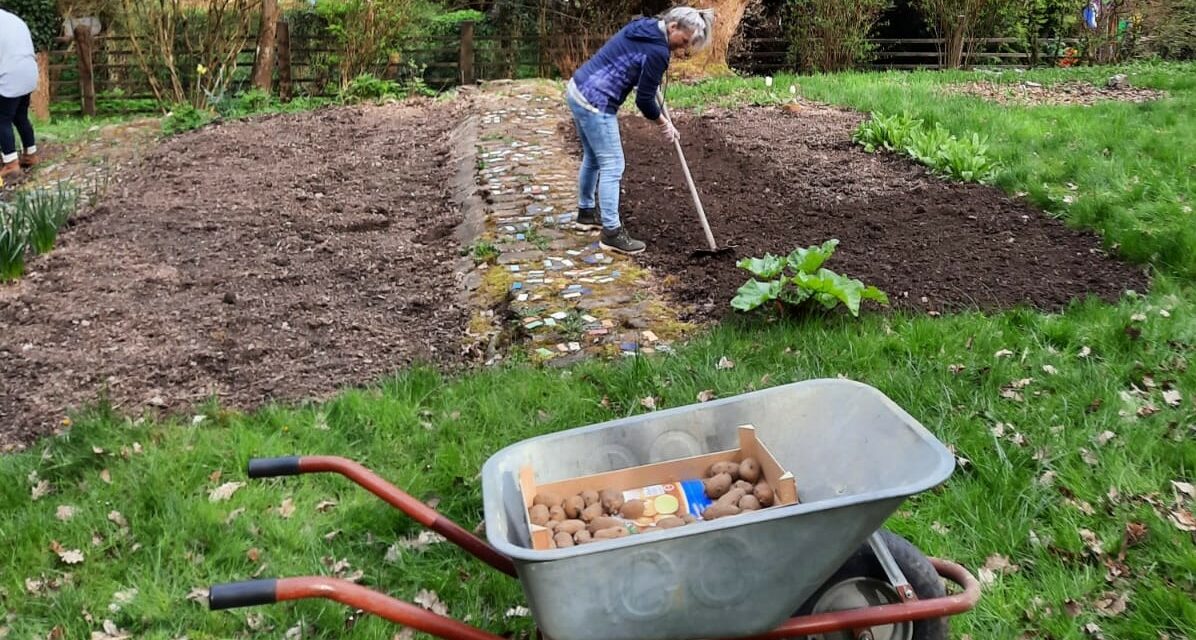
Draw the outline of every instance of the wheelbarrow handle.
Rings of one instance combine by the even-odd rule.
[[[321,577],[292,577],[213,585],[209,592],[209,609],[214,610],[253,606],[292,600],[319,598],[331,600],[368,612],[388,620],[437,637],[458,640],[503,640],[501,636],[494,635],[453,619],[426,610],[418,606],[388,596],[345,580]]]
[[[335,456],[294,456],[288,457],[251,459],[248,464],[248,476],[258,478],[316,473],[337,473],[351,480],[411,517],[424,526],[438,533],[498,570],[511,576],[517,575],[510,559],[467,530],[419,500],[403,491],[355,461]]]

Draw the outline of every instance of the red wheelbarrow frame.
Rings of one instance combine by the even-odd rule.
[[[209,594],[209,609],[216,610],[270,604],[283,601],[319,598],[332,600],[373,614],[393,622],[448,640],[504,640],[501,637],[345,580],[323,577],[293,577],[213,585]],[[396,487],[355,461],[336,456],[307,456],[250,460],[248,467],[249,478],[261,478],[316,473],[339,473],[501,572],[517,578],[513,562],[484,541],[427,505]],[[971,610],[979,600],[980,584],[962,565],[931,557],[931,562],[940,576],[962,588],[961,593],[925,600],[909,598],[900,603],[794,617],[767,633],[751,636],[749,640],[772,640],[847,630],[863,630],[875,626],[955,615]]]

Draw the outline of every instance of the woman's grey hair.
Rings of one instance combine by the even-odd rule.
[[[691,34],[690,48],[696,50],[704,49],[709,43],[711,38],[714,19],[714,13],[712,9],[701,10],[685,6],[680,6],[669,9],[658,18],[665,24],[674,23]]]

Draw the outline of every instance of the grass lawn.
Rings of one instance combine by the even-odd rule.
[[[330,475],[250,482],[222,502],[209,499],[215,488],[242,481],[248,457],[320,452],[356,457],[470,528],[481,520],[480,466],[490,453],[521,438],[646,411],[639,400],[652,395],[660,408],[689,404],[706,388],[721,396],[797,380],[842,375],[877,386],[968,460],[942,488],[909,502],[888,524],[928,552],[988,570],[990,580],[978,610],[953,620],[956,638],[1196,638],[1196,541],[1186,527],[1194,500],[1183,493],[1196,478],[1196,370],[1188,368],[1196,341],[1196,293],[1187,282],[1196,268],[1196,237],[1183,207],[1196,197],[1192,178],[1196,66],[1131,68],[1133,83],[1168,88],[1171,100],[1147,105],[1005,108],[936,93],[942,83],[979,78],[977,74],[853,74],[797,79],[807,97],[889,112],[905,109],[959,133],[989,133],[993,153],[1007,165],[998,182],[1079,225],[1091,226],[1158,270],[1154,290],[1111,305],[1081,301],[1060,315],[1025,310],[940,317],[872,314],[857,322],[835,317],[783,323],[746,319],[721,325],[670,356],[552,369],[516,364],[450,378],[419,369],[316,406],[271,408],[246,416],[213,408],[172,421],[133,420],[95,409],[78,414],[69,433],[0,459],[0,601],[8,615],[0,624],[10,638],[87,637],[105,621],[140,638],[280,637],[300,624],[305,638],[391,639],[398,629],[332,604],[306,602],[218,614],[186,596],[212,583],[260,576],[363,573],[362,582],[410,601],[422,588],[435,593],[452,615],[497,633],[529,632],[531,619],[504,615],[523,601],[518,585],[445,543],[407,550],[395,543],[418,534],[419,527],[356,487]],[[771,100],[760,78],[714,82],[669,93],[676,105]],[[1110,75],[1103,69],[1027,74],[1043,81]],[[1059,200],[1068,181],[1078,186],[1071,207]],[[729,370],[715,366],[723,356],[736,362]]]

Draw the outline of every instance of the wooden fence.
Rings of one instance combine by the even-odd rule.
[[[556,61],[569,58],[576,62],[583,52],[596,50],[605,39],[595,38],[568,49],[546,37],[478,34],[473,23],[463,23],[459,33],[402,40],[389,61],[372,71],[380,77],[395,79],[417,77],[436,89],[500,78],[559,77],[562,73]],[[98,101],[154,100],[146,69],[140,63],[131,37],[105,34],[94,38],[80,29],[80,37],[60,40],[60,47],[50,53],[50,97],[56,104],[76,103],[84,114],[96,114]],[[276,32],[277,55],[274,86],[281,97],[334,95],[341,85],[336,50],[331,42],[292,40],[288,22],[280,21]],[[1016,38],[987,38],[967,42],[967,65],[1022,66],[1055,62],[1069,41],[1051,41],[1032,46]],[[875,39],[872,67],[888,69],[940,68],[940,39]],[[779,38],[752,38],[738,42],[729,60],[734,68],[749,73],[774,73],[796,69],[786,40]],[[236,57],[229,88],[233,93],[248,87],[254,61],[256,37]],[[195,62],[181,58],[177,64],[185,83],[194,82]],[[159,64],[147,70],[164,78],[167,69]]]

